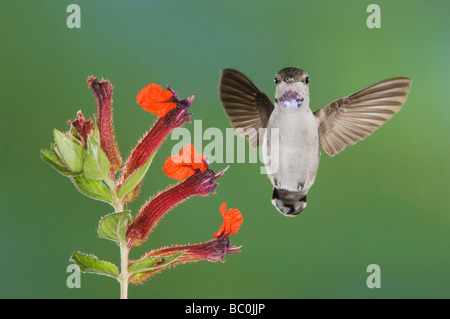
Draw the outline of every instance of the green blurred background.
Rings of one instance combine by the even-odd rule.
[[[450,239],[449,160],[450,156],[449,105],[450,1],[375,1],[381,8],[381,29],[368,29],[366,7],[374,1],[75,1],[81,6],[81,29],[68,29],[66,7],[74,1],[0,1],[1,48],[0,52],[1,162],[0,298],[119,298],[119,285],[113,279],[82,273],[80,289],[67,289],[66,282],[70,254],[76,250],[96,254],[99,258],[119,263],[119,250],[112,242],[97,238],[96,229],[99,217],[113,211],[109,205],[89,199],[78,193],[68,179],[60,175],[39,158],[39,149],[50,147],[53,127],[63,131],[80,108],[87,117],[95,114],[95,102],[85,80],[90,75],[108,79],[114,84],[114,108],[115,132],[124,159],[157,117],[142,111],[135,101],[138,91],[149,83],[170,84],[183,98],[195,92],[196,98],[191,108],[194,120],[203,120],[203,127],[230,127],[217,95],[220,70],[229,67],[243,71],[272,98],[274,90],[273,76],[282,67],[294,66],[306,69],[310,75],[311,103],[314,110],[337,98],[389,77],[402,76],[413,78],[412,90],[403,110],[372,136],[331,159],[324,152],[315,184],[309,194],[307,209],[297,218],[287,218],[278,213],[270,202],[272,187],[266,176],[259,174],[261,163],[233,164],[221,179],[215,195],[193,198],[178,206],[161,221],[146,243],[130,251],[133,259],[151,249],[174,244],[198,243],[209,240],[222,223],[218,207],[223,202],[242,211],[244,222],[238,234],[231,236],[232,244],[243,245],[241,254],[227,256],[225,264],[202,262],[179,266],[157,275],[143,285],[130,286],[129,298],[450,298]],[[174,182],[160,171],[175,142],[168,139],[156,156],[138,199],[130,205],[134,213],[151,195]],[[373,263],[381,266],[381,289],[368,289],[366,267]],[[219,170],[227,165],[216,163],[211,168]],[[193,123],[184,126],[192,131]]]

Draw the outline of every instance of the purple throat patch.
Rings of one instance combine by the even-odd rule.
[[[302,105],[303,101],[303,99],[296,91],[288,90],[283,95],[280,100],[285,108],[298,108]]]

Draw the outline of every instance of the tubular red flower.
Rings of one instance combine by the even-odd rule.
[[[131,153],[126,163],[121,177],[118,182],[118,187],[124,183],[134,172],[145,164],[149,158],[159,147],[165,139],[174,129],[182,126],[189,121],[191,114],[187,112],[189,107],[192,102],[193,98],[192,99],[180,101],[175,109],[170,110],[167,114],[160,118],[147,134],[141,139]]]
[[[170,88],[163,90],[161,86],[154,83],[152,83],[147,86],[141,90],[137,96],[137,102],[143,109],[159,116],[160,117],[164,116],[166,113],[177,106],[176,100],[176,96]]]
[[[146,279],[163,270],[176,265],[204,260],[212,262],[219,262],[217,261],[225,262],[225,255],[232,253],[240,253],[240,247],[230,246],[230,241],[228,237],[223,237],[221,238],[217,238],[204,243],[192,245],[176,246],[154,250],[144,255],[141,259],[157,256],[163,258],[172,256],[175,254],[185,251],[187,251],[172,263],[166,266],[139,275],[139,277],[131,277],[130,280],[133,283],[141,283]],[[130,265],[137,261],[131,261],[129,265]]]
[[[196,152],[194,146],[190,144],[186,144],[182,149],[180,153],[167,158],[164,166],[163,171],[170,177],[181,181],[194,174],[197,169],[203,171],[207,169],[208,165],[203,155]]]
[[[97,78],[90,76],[87,81],[91,90],[93,93],[96,100],[97,108],[97,123],[99,130],[101,143],[101,147],[111,164],[111,171],[115,172],[121,169],[122,161],[115,139],[112,118],[112,94],[113,88],[109,81],[105,80],[99,81]]]
[[[214,182],[216,178],[215,172],[210,169],[203,171],[197,170],[194,175],[193,175],[182,182],[157,195],[143,206],[135,219],[130,225],[127,230],[126,235],[130,240],[129,245],[137,245],[147,238],[147,237],[158,222],[170,209],[192,196],[196,195],[201,196],[205,196],[212,192],[214,192],[217,185]]]
[[[214,234],[214,238],[229,238],[230,235],[237,233],[243,221],[243,218],[240,211],[231,207],[227,212],[226,207],[226,203],[223,203],[220,208],[220,211],[224,219],[223,224],[220,228],[220,230]]]

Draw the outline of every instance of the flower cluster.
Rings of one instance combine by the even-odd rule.
[[[69,177],[79,191],[89,197],[106,202],[114,207],[115,213],[104,216],[100,222],[98,232],[99,236],[117,242],[121,248],[121,272],[110,262],[102,261],[90,254],[75,252],[71,258],[82,271],[106,275],[116,278],[121,284],[121,297],[126,297],[126,287],[128,282],[139,283],[162,270],[178,264],[203,260],[214,262],[220,261],[224,262],[227,254],[240,252],[239,247],[231,246],[229,237],[237,232],[242,222],[242,216],[239,210],[232,208],[227,211],[225,202],[219,207],[223,218],[223,224],[212,240],[194,245],[174,246],[153,250],[136,260],[128,262],[128,250],[144,242],[160,220],[177,205],[193,196],[205,196],[215,192],[217,185],[216,181],[225,171],[215,172],[210,166],[206,158],[195,150],[192,145],[186,144],[178,154],[168,157],[162,170],[170,177],[176,179],[178,183],[155,195],[143,205],[133,220],[125,205],[137,197],[145,175],[158,148],[172,131],[190,121],[188,110],[194,99],[194,94],[180,101],[178,94],[169,87],[164,90],[161,86],[153,83],[142,89],[135,100],[145,110],[157,115],[158,119],[146,134],[141,138],[124,164],[114,136],[112,100],[113,87],[109,81],[90,77],[87,81],[96,101],[98,115],[93,119],[86,119],[80,110],[74,120],[68,122],[69,130],[65,133],[54,130],[55,143],[51,145],[51,150],[41,150],[41,158],[62,174]]]

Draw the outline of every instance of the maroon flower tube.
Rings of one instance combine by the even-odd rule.
[[[145,240],[157,223],[170,209],[192,196],[196,195],[201,196],[205,196],[212,192],[214,192],[217,185],[214,182],[216,178],[215,171],[208,169],[203,171],[198,170],[191,176],[184,181],[159,194],[149,201],[143,206],[135,219],[130,225],[127,230],[126,235],[130,240],[128,246],[140,244],[143,240]]]
[[[192,245],[176,246],[154,250],[144,255],[141,259],[158,256],[162,261],[165,257],[169,257],[181,252],[186,251],[181,256],[172,263],[166,266],[153,270],[149,271],[144,274],[139,274],[139,276],[135,278],[133,276],[129,279],[133,283],[140,283],[157,273],[173,266],[190,262],[195,262],[204,260],[212,262],[219,262],[217,261],[225,262],[225,255],[232,253],[240,253],[240,247],[230,246],[230,241],[228,237],[219,237],[221,238],[214,239],[204,243]],[[139,260],[130,262],[130,265]]]
[[[112,94],[113,88],[109,81],[105,80],[99,81],[97,78],[90,76],[87,81],[95,97],[97,106],[97,123],[99,130],[101,143],[101,147],[111,164],[111,171],[115,172],[121,169],[122,161],[115,139],[112,118]]]
[[[191,113],[186,112],[192,102],[193,98],[176,102],[178,106],[169,111],[167,114],[160,118],[147,134],[141,139],[131,153],[125,165],[122,175],[118,181],[118,187],[120,187],[134,172],[145,164],[149,158],[158,148],[165,139],[174,129],[182,126],[189,121]]]

